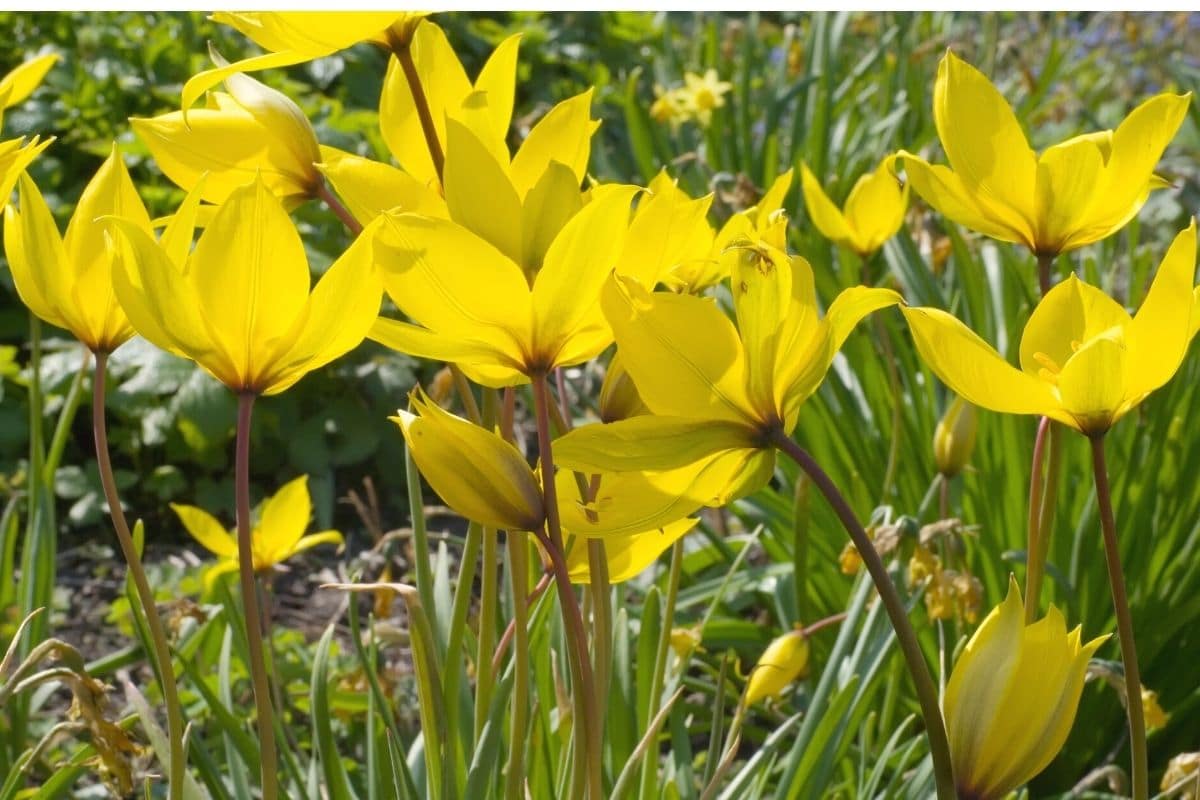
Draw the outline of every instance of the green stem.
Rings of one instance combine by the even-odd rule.
[[[793,582],[795,597],[795,619],[802,622],[808,614],[808,583],[807,585],[811,496],[811,482],[806,475],[799,475],[794,488],[793,521]]]
[[[1117,623],[1123,665],[1127,699],[1126,705],[1130,731],[1133,800],[1145,800],[1149,796],[1147,747],[1144,714],[1141,697],[1141,684],[1132,621],[1120,557],[1105,456],[1103,434],[1091,437],[1094,474],[1107,565]]]
[[[184,721],[171,654],[163,625],[158,613],[154,595],[147,578],[120,502],[110,458],[105,415],[105,384],[108,353],[98,351],[95,356],[93,391],[93,431],[99,472],[111,519],[150,632],[156,670],[163,693],[167,716],[169,748],[168,775],[168,795],[171,800],[180,800],[183,796],[185,757],[183,742]]]
[[[47,485],[53,485],[54,476],[61,461],[82,396],[83,379],[88,372],[88,360],[91,352],[84,348],[82,364],[73,381],[59,415],[43,467],[44,479]]]
[[[1058,490],[1062,444],[1062,433],[1060,428],[1047,418],[1042,418],[1035,443],[1031,479],[1029,517],[1029,534],[1026,557],[1027,567],[1027,578],[1025,596],[1025,623],[1031,625],[1039,616],[1040,600]]]
[[[421,602],[435,631],[439,630],[436,618],[436,610],[433,585],[433,573],[429,559],[431,551],[428,537],[419,472],[412,455],[411,449],[405,446],[407,497],[410,509],[413,558],[416,577],[416,584]]]
[[[603,539],[592,538],[587,540],[590,582],[587,589],[591,597],[592,640],[596,703],[598,709],[607,709],[612,652],[611,637],[611,596],[607,558]],[[602,714],[598,722],[602,736],[604,718]]]
[[[444,171],[444,154],[439,140],[427,97],[411,53],[411,46],[404,45],[392,49],[399,62],[407,80],[433,165],[440,182]]]
[[[596,686],[589,657],[587,637],[578,601],[570,583],[560,521],[552,453],[550,422],[550,399],[546,373],[540,372],[532,376],[532,380],[546,519],[546,535],[544,543],[553,566],[563,619],[569,646],[569,660],[572,666],[574,699],[576,706],[576,741],[582,744],[590,800],[600,800],[603,796],[602,771],[602,724],[597,703]]]
[[[249,477],[249,463],[251,420],[256,394],[242,392],[238,397],[238,412],[235,469],[237,533],[240,586],[245,611],[244,615],[250,665],[257,716],[257,731],[259,735],[262,800],[275,800],[278,796],[278,770],[270,686],[266,667],[264,643],[253,558]]]
[[[530,683],[527,592],[528,588],[528,574],[526,533],[510,531],[507,536],[509,556],[510,581],[512,593],[514,632],[513,643],[513,686],[509,755],[506,776],[506,800],[525,800],[524,760],[528,724]]]
[[[938,800],[956,800],[953,768],[945,726],[938,700],[938,692],[901,598],[870,538],[836,485],[804,449],[781,431],[776,429],[772,437],[773,443],[795,461],[810,477],[831,505],[857,548],[888,614],[916,690],[929,742]]]
[[[649,705],[646,716],[650,728],[644,736],[656,735],[653,731],[657,719],[670,649],[670,639],[682,570],[683,546],[681,539],[673,543],[663,613],[660,625],[660,635],[648,697]],[[657,766],[658,750],[647,747],[642,767],[639,798],[653,798],[658,770]]]

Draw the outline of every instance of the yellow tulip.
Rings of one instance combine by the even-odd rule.
[[[952,672],[945,696],[944,708],[955,776],[960,795],[978,800],[997,800],[1035,777],[1052,761],[1066,740],[1075,717],[1089,659],[1107,636],[1082,644],[1080,627],[1068,633],[1062,613],[1052,606],[1045,618],[1026,626],[1020,591],[1012,580],[1006,600],[990,612],[969,641]]]
[[[6,205],[18,178],[34,159],[54,141],[53,137],[45,140],[34,137],[26,144],[24,137],[0,142],[0,204]]]
[[[173,256],[138,225],[120,217],[112,222],[126,244],[112,274],[116,295],[137,332],[161,348],[194,361],[236,393],[274,394],[285,390],[310,371],[324,365],[358,345],[378,313],[382,291],[374,264],[373,235],[361,235],[310,290],[310,274],[303,243],[282,205],[261,178],[234,191],[222,205],[188,257]],[[197,205],[203,186],[191,192],[187,202]]]
[[[810,219],[815,227],[828,239],[853,251],[863,259],[871,256],[902,227],[908,200],[908,185],[902,188],[892,172],[893,157],[888,157],[872,172],[861,176],[853,186],[841,210],[828,197],[807,165],[802,165],[802,189]]]
[[[22,63],[0,79],[0,124],[2,124],[4,110],[13,107],[28,98],[41,83],[52,66],[58,61],[57,54],[47,54]],[[7,191],[3,196],[7,198]]]
[[[236,71],[224,79],[229,93],[210,93],[208,107],[184,113],[178,111],[151,118],[132,118],[131,125],[150,151],[164,175],[188,192],[204,180],[203,200],[221,204],[238,188],[260,176],[289,209],[316,195],[324,180],[317,164],[335,156],[323,153],[305,113],[286,95]]]
[[[1194,276],[1196,261],[1196,226],[1194,222],[1173,241],[1136,316],[1132,317],[1102,291],[1072,276],[1054,287],[1038,304],[1025,327],[1020,346],[1020,370],[1010,365],[1000,354],[951,315],[933,308],[903,308],[922,359],[951,389],[975,405],[1000,412],[1048,416],[1092,437],[1103,433],[1153,391],[1168,382],[1178,370],[1193,334]]]
[[[568,220],[547,247],[539,269],[531,278],[518,262],[481,237],[455,222],[410,214],[384,215],[376,242],[386,290],[399,309],[417,324],[380,318],[369,336],[386,346],[419,357],[456,363],[477,383],[497,388],[527,382],[530,375],[591,360],[613,341],[596,300],[621,247],[627,227],[633,187],[609,186],[593,191],[591,201]]]
[[[603,543],[609,582],[613,584],[624,582],[640,574],[657,560],[659,556],[698,524],[699,518],[684,518],[668,524],[661,528],[635,533],[607,535],[600,538]],[[566,560],[571,583],[591,584],[587,538],[578,535],[572,538],[567,548]]]
[[[351,214],[362,225],[368,225],[383,213],[416,213],[424,216],[448,219],[450,214],[445,201],[437,189],[388,164],[348,153],[329,146],[320,146],[322,161],[317,167],[338,194]]]
[[[956,396],[952,401],[936,427],[933,445],[935,463],[939,472],[946,477],[953,477],[962,471],[969,461],[974,448],[978,424],[978,416],[975,406]]]
[[[303,475],[287,483],[263,503],[251,536],[253,565],[256,572],[264,572],[302,552],[320,544],[336,544],[340,547],[345,543],[342,534],[335,530],[326,530],[305,536],[312,512],[311,500],[307,485],[308,475]],[[205,572],[205,582],[208,586],[220,575],[238,570],[238,547],[235,533],[228,530],[208,512],[195,506],[171,503],[171,507],[191,536],[220,560]]]
[[[820,319],[810,265],[761,241],[734,249],[732,281],[737,328],[712,300],[694,296],[647,292],[634,281],[613,277],[605,288],[601,305],[613,330],[623,364],[651,414],[605,424],[580,427],[555,444],[559,464],[582,471],[628,472],[641,470],[702,472],[714,480],[723,475],[730,477],[723,491],[713,492],[707,478],[703,483],[709,502],[725,502],[755,490],[768,480],[774,469],[773,437],[791,434],[802,404],[818,387],[846,336],[865,314],[901,301],[895,291],[857,287],[843,292]]]
[[[768,646],[753,669],[745,691],[744,705],[749,706],[770,697],[777,697],[793,682],[807,673],[810,654],[810,645],[802,630],[793,630],[775,638]]]
[[[323,57],[363,41],[404,44],[428,12],[373,12],[345,11],[293,12],[219,12],[212,15],[213,21],[236,28],[268,53],[198,73],[185,84],[182,95],[182,108],[187,110],[209,89],[227,79],[229,75],[294,65]]]
[[[979,71],[948,51],[939,66],[934,95],[934,120],[950,167],[930,164],[911,153],[901,152],[909,182],[920,196],[943,215],[960,224],[999,240],[1024,244],[1038,255],[1053,256],[1102,239],[1123,227],[1142,207],[1151,189],[1163,185],[1152,170],[1183,121],[1191,95],[1160,94],[1141,104],[1115,129],[1074,137],[1034,154],[1013,111],[995,87]]]
[[[41,319],[69,331],[95,353],[110,353],[135,334],[112,289],[114,252],[107,239],[104,225],[95,221],[101,216],[121,215],[153,241],[151,220],[115,147],[85,188],[64,235],[60,237],[55,221],[35,183],[24,173],[20,173],[19,210],[9,205],[5,212],[4,243],[17,291],[23,302]]]
[[[448,120],[467,126],[494,154],[502,150],[507,158],[506,138],[511,121],[514,99],[519,35],[510,36],[496,47],[473,84],[440,27],[428,22],[417,26],[412,39],[410,52],[440,146],[449,158]],[[437,184],[439,179],[408,79],[397,58],[391,58],[384,83],[379,110],[381,131],[388,148],[404,170],[422,182]]]
[[[496,529],[535,531],[541,529],[545,516],[541,487],[531,468],[517,449],[494,432],[475,425],[445,411],[418,390],[409,398],[413,412],[401,410],[392,419],[399,425],[418,468],[434,490],[454,510],[468,519]]]

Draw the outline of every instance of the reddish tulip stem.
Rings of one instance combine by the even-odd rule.
[[[1056,254],[1036,254],[1037,262],[1039,282],[1039,287],[1043,297],[1047,294],[1052,287],[1052,269]]]
[[[154,595],[148,581],[121,505],[112,467],[107,436],[105,408],[105,387],[108,353],[96,351],[93,387],[93,428],[98,468],[111,519],[148,626],[167,715],[169,751],[168,776],[168,795],[170,800],[180,800],[183,795],[185,756],[183,743],[184,733],[184,721],[171,654],[162,621],[158,614]]]
[[[550,396],[546,372],[541,372],[532,376],[532,380],[546,520],[546,533],[543,540],[553,567],[563,620],[570,646],[569,652],[574,680],[573,692],[578,714],[576,743],[585,755],[586,782],[591,800],[600,800],[603,796],[602,773],[602,720],[599,715],[594,676],[589,656],[587,637],[579,603],[570,583],[558,506],[550,427]]]
[[[514,638],[516,627],[516,620],[512,619],[509,623],[501,637],[491,661],[493,674],[498,674],[502,665],[504,653]],[[529,593],[525,602],[526,606],[530,606],[536,602],[548,587],[553,576],[553,571],[545,571],[533,589]]]
[[[405,75],[426,141],[427,147],[440,182],[444,171],[444,155],[438,136],[430,106],[411,53],[411,46],[394,47],[393,51],[397,58]]]
[[[257,730],[259,734],[262,800],[275,800],[278,796],[278,776],[271,692],[264,654],[264,633],[261,626],[262,616],[258,600],[257,583],[253,562],[249,473],[250,436],[252,411],[256,395],[247,391],[238,395],[238,414],[235,465],[235,481],[238,555],[240,586],[244,606],[250,665],[257,716]]]
[[[1148,764],[1144,712],[1141,696],[1141,686],[1132,619],[1129,607],[1118,544],[1104,449],[1104,433],[1091,438],[1094,474],[1106,559],[1118,630],[1126,690],[1126,705],[1130,731],[1132,796],[1134,800],[1145,800],[1149,797]]]
[[[955,800],[957,796],[947,734],[938,699],[938,693],[916,635],[909,621],[906,608],[881,558],[853,510],[832,480],[807,452],[779,429],[773,432],[772,443],[796,462],[823,494],[840,520],[855,545],[885,607],[916,690],[928,737],[938,800]]]
[[[345,206],[341,202],[331,190],[325,181],[321,181],[316,194],[324,203],[343,223],[348,230],[355,236],[359,235],[364,228]]]

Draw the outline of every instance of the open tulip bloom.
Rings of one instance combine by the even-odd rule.
[[[1137,314],[1133,316],[1102,291],[1072,276],[1054,287],[1035,308],[1025,328],[1020,345],[1020,369],[1010,365],[997,351],[950,314],[934,308],[902,308],[923,361],[954,391],[973,404],[996,411],[1047,416],[1090,436],[1100,436],[1148,395],[1171,379],[1179,368],[1195,330],[1196,225],[1195,221],[1173,241]]]
[[[995,239],[1024,244],[1038,256],[1053,256],[1105,238],[1129,223],[1143,205],[1151,189],[1166,185],[1153,174],[1156,164],[1185,117],[1191,95],[1160,94],[1141,104],[1114,130],[1076,136],[1035,154],[1010,106],[983,74],[948,51],[939,65],[934,95],[934,120],[949,166],[933,165],[910,153],[900,152],[907,177],[915,191],[935,209],[952,220]]]
[[[990,612],[968,642],[952,672],[945,694],[945,715],[959,796],[971,800],[998,800],[1029,781],[1049,765],[1065,743],[1076,714],[1089,659],[1107,636],[1083,644],[1079,626],[1068,633],[1063,615],[1053,605],[1045,617],[1027,626],[1020,591],[1013,579],[1006,600]]]
[[[622,363],[652,414],[577,429],[555,443],[559,464],[576,469],[617,472],[698,468],[728,481],[722,491],[699,499],[716,505],[754,491],[767,481],[774,470],[773,436],[788,436],[795,426],[802,403],[817,389],[846,337],[863,316],[901,301],[895,291],[857,287],[844,291],[820,318],[809,262],[760,241],[739,246],[728,254],[735,262],[731,268],[737,327],[710,298],[647,292],[635,282],[614,277],[605,288],[601,305],[614,333]]]
[[[908,185],[901,187],[893,172],[894,156],[886,159],[872,172],[862,175],[853,186],[840,210],[824,191],[816,177],[805,164],[802,168],[802,188],[807,210],[814,226],[828,239],[851,250],[863,259],[871,256],[902,227],[908,202]]]
[[[382,293],[374,265],[373,237],[365,231],[310,289],[311,278],[303,244],[289,216],[261,178],[234,191],[222,205],[189,256],[175,258],[138,224],[124,217],[113,218],[114,228],[128,245],[113,274],[116,294],[137,333],[164,350],[195,361],[234,392],[269,395],[284,391],[306,374],[357,346],[378,313]],[[189,195],[188,203],[197,204],[202,186]]]

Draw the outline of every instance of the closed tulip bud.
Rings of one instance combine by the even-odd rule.
[[[1050,763],[1062,747],[1073,724],[1090,657],[1106,637],[1083,644],[1079,627],[1068,633],[1063,615],[1052,605],[1046,617],[1026,626],[1021,593],[1012,579],[1006,601],[991,611],[972,637],[955,666],[946,691],[944,708],[954,770],[959,796],[976,800],[997,800],[1032,779]]]
[[[610,363],[600,390],[599,403],[601,420],[606,423],[624,419],[649,412],[638,393],[636,387],[621,363],[619,355],[615,355]]]
[[[977,411],[975,407],[960,397],[955,397],[936,427],[933,445],[935,463],[940,473],[947,478],[953,477],[962,471],[969,461],[973,451],[978,426]]]
[[[770,643],[755,666],[747,686],[744,703],[748,706],[769,697],[776,697],[790,684],[807,673],[810,646],[802,630],[793,630],[778,637]]]
[[[198,185],[204,176],[202,199],[212,203],[222,203],[238,188],[260,176],[271,190],[289,209],[316,195],[324,180],[316,165],[324,160],[312,126],[298,105],[284,94],[236,71],[224,78],[228,93],[212,92],[208,107],[185,112],[173,112],[156,117],[131,119],[132,126],[169,179],[188,192]],[[221,66],[226,62],[215,52],[212,58]]]
[[[420,472],[448,506],[466,518],[492,528],[534,532],[542,527],[545,517],[542,493],[538,480],[520,452],[512,445],[493,432],[472,424],[443,410],[418,390],[411,398],[412,412],[401,410],[398,417],[392,418],[400,427]]]

